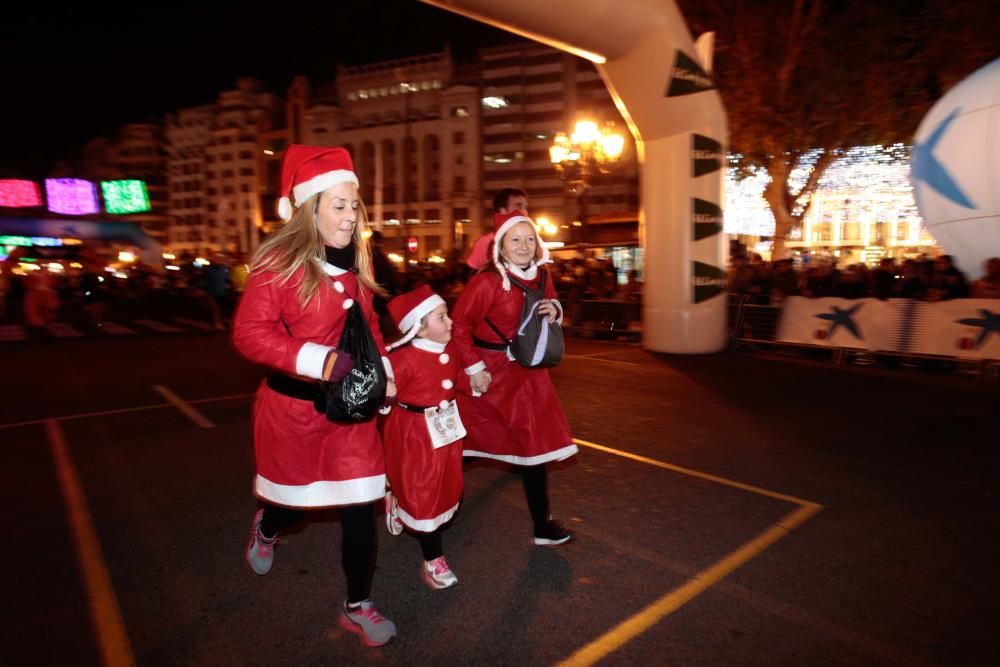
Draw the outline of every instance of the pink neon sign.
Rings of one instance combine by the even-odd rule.
[[[35,207],[42,206],[41,192],[37,183],[33,181],[17,179],[0,179],[0,207]]]

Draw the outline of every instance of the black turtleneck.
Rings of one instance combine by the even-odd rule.
[[[325,255],[326,261],[336,267],[344,270],[351,271],[355,269],[355,248],[353,242],[342,248],[337,248],[329,245],[325,246]]]

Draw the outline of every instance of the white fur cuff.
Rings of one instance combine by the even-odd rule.
[[[329,352],[335,348],[314,343],[309,342],[305,342],[300,349],[296,358],[296,366],[295,371],[297,375],[311,378],[319,380],[323,379],[323,367]]]

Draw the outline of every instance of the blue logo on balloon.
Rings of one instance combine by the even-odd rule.
[[[939,124],[924,143],[914,145],[912,163],[912,177],[915,182],[922,181],[939,193],[950,200],[964,207],[972,209],[977,208],[961,189],[944,166],[933,156],[933,151],[945,133],[948,127],[960,113],[961,109],[957,108]]]

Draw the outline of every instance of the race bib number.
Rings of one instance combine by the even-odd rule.
[[[466,436],[466,430],[460,419],[456,401],[452,399],[445,408],[429,408],[423,411],[433,446],[436,449],[452,443]]]

